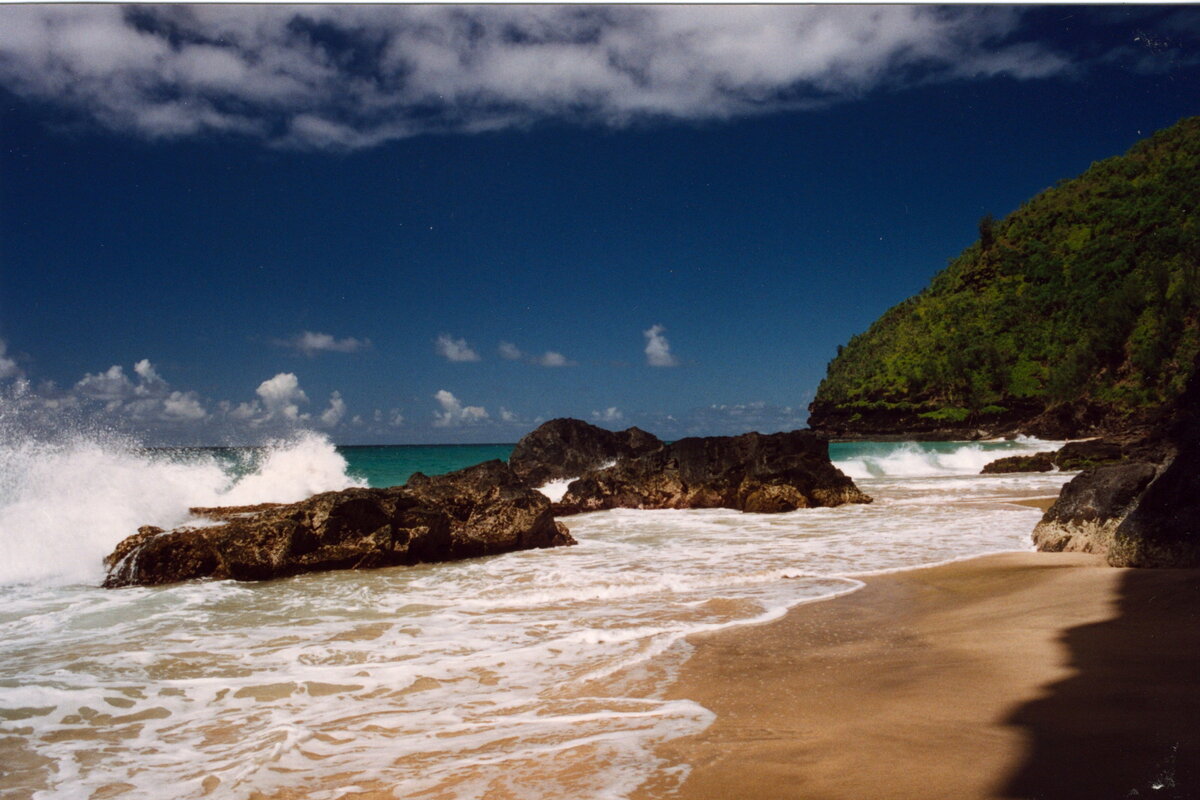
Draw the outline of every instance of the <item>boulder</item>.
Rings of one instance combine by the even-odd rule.
[[[1200,357],[1195,370],[1177,407],[1178,411],[1166,434],[1172,456],[1116,530],[1107,561],[1114,566],[1145,567],[1200,567]]]
[[[574,544],[566,528],[554,520],[547,498],[526,486],[502,461],[492,461],[442,476],[413,475],[405,486],[382,489],[355,488],[322,493],[297,503],[195,510],[217,524],[182,527],[168,531],[146,525],[119,544],[105,560],[108,573],[104,587],[163,584],[198,578],[265,580],[314,571],[369,568],[458,559],[517,550]]]
[[[621,459],[615,465],[591,472],[570,484],[559,507],[560,513],[618,508],[667,509],[708,508],[729,508],[761,513],[785,512],[800,508],[871,502],[828,458],[828,441],[807,430],[768,435],[749,433],[734,437],[708,437],[683,439],[638,456]]]
[[[508,462],[514,472],[531,486],[541,486],[549,481],[576,478],[611,464],[619,459],[638,456],[661,448],[663,444],[658,438],[636,427],[617,432],[606,430],[577,419],[561,418],[548,421],[521,439],[514,448]]]
[[[1146,489],[1133,509],[1116,528],[1107,561],[1114,566],[1141,567],[1200,567],[1200,443],[1194,441],[1181,447],[1177,456]]]
[[[1005,457],[990,462],[983,467],[980,474],[995,474],[1041,472],[1053,471],[1055,467],[1053,460],[1054,451],[1046,451],[1033,454]]]
[[[1084,471],[1063,487],[1057,500],[1047,511],[1033,531],[1033,540],[1039,550],[1052,552],[1067,551],[1108,553],[1116,529],[1135,506],[1140,495],[1158,473],[1157,466],[1144,463],[1131,463],[1098,467]]]

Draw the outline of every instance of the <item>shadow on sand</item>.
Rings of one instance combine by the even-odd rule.
[[[1064,637],[1076,675],[1047,687],[1048,695],[1020,706],[1006,722],[1024,729],[1031,745],[1027,756],[1004,787],[1004,796],[1045,800],[1107,800],[1111,798],[1158,798],[1176,800],[1200,798],[1200,570],[1129,570],[1122,580],[1118,614],[1113,620],[1071,628]]]

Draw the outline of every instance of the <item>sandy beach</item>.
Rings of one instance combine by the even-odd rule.
[[[1009,553],[908,572],[866,577],[866,588],[842,598],[799,606],[778,622],[692,638],[696,649],[669,695],[694,699],[718,714],[715,723],[701,734],[667,743],[658,753],[673,764],[691,764],[691,775],[678,793],[652,781],[641,788],[639,797],[841,800],[869,798],[1099,798],[1200,796],[1200,572],[1183,570],[1126,570],[1110,568],[1097,556],[1077,554]]]

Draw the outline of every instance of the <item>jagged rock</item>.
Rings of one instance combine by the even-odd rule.
[[[633,457],[659,449],[663,444],[658,438],[636,427],[617,432],[608,431],[578,419],[560,418],[546,422],[520,440],[509,457],[509,464],[513,471],[531,486],[541,486],[549,481],[580,477],[586,473],[606,466],[621,458]]]
[[[1045,472],[1052,471],[1055,467],[1052,459],[1054,452],[1048,451],[1027,455],[1013,456],[1001,458],[988,463],[981,469],[981,474],[1001,474],[1012,473]]]
[[[1085,471],[1064,486],[1058,499],[1047,511],[1033,531],[1033,541],[1040,551],[1069,551],[1107,553],[1113,541],[1114,533],[1136,504],[1139,496],[1159,472],[1153,464],[1131,463],[1093,468]]]
[[[120,543],[104,561],[109,571],[103,586],[110,588],[128,585],[154,585],[198,578],[262,580],[315,571],[367,568],[459,559],[516,550],[574,544],[565,527],[554,521],[548,499],[528,487],[501,461],[492,461],[442,476],[413,475],[405,486],[382,489],[355,488],[319,494],[298,503],[197,510],[221,524],[164,530],[146,526]]]
[[[559,507],[560,513],[618,508],[672,509],[724,507],[759,513],[781,512],[808,507],[872,502],[828,458],[828,443],[808,430],[768,435],[749,433],[734,437],[686,438],[637,457],[624,458],[611,467],[595,471],[571,483]]]

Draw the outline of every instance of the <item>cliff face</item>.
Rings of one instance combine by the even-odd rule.
[[[835,438],[923,437],[952,438],[1022,432],[1053,438],[1145,431],[1161,423],[1160,411],[1182,393],[1200,349],[1200,152],[1200,118],[1194,116],[1137,144],[1126,154],[1094,164],[1085,174],[1044,191],[1003,220],[982,219],[979,239],[933,279],[929,288],[889,310],[867,330],[838,350],[810,408],[809,427]]]

